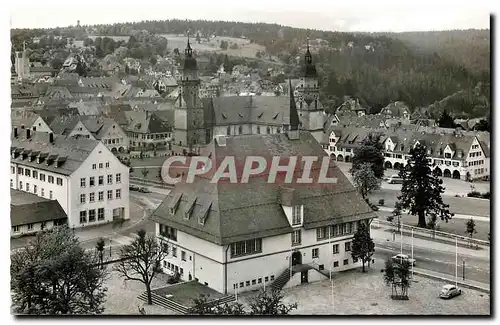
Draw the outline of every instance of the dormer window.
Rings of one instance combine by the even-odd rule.
[[[184,212],[184,218],[185,220],[189,220],[190,217],[194,208],[197,198],[198,197],[194,197],[190,202],[189,201]]]
[[[174,215],[180,202],[181,196],[182,198],[182,192],[181,194],[177,194],[173,199],[172,203],[169,208],[169,211],[171,215]]]
[[[298,225],[302,224],[302,207],[301,205],[297,205],[292,207],[292,226]]]
[[[211,207],[212,203],[206,205],[202,210],[198,216],[198,224],[203,226],[205,223],[207,216],[208,218],[208,213]]]

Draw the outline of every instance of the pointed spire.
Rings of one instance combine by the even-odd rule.
[[[290,131],[294,131],[298,130],[299,124],[299,119],[297,111],[296,104],[294,97],[294,93],[292,88],[291,79],[289,79],[290,99]]]
[[[185,50],[185,55],[186,57],[191,58],[192,56],[192,49],[190,45],[190,35],[188,30],[188,35],[187,46]]]
[[[312,57],[309,46],[309,38],[307,38],[307,48],[305,56],[305,60],[306,64],[312,64]]]

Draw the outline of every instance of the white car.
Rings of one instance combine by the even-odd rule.
[[[387,182],[390,184],[401,184],[403,183],[403,179],[397,175],[393,175],[391,176],[387,179]]]
[[[459,295],[461,295],[462,291],[457,287],[454,285],[448,284],[443,286],[441,291],[440,294],[440,298],[447,299],[449,299]]]
[[[414,266],[416,265],[416,260],[411,258],[407,255],[403,254],[398,254],[394,256],[393,255],[392,260],[395,262],[400,263],[404,260],[410,263]]]

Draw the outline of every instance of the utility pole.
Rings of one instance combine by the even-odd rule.
[[[463,274],[463,280],[465,280],[465,260],[462,260],[462,264]]]
[[[401,228],[400,232],[401,238],[400,236],[401,242],[401,247],[400,251],[401,249],[401,254],[403,254],[403,226],[401,223]]]
[[[455,285],[457,288],[458,268],[458,243],[457,238],[455,238],[456,246],[456,254],[455,271],[456,271],[455,274]]]
[[[412,260],[414,260],[414,230],[412,226],[412,239],[411,256]],[[412,261],[412,279],[413,281],[414,272],[414,268],[413,264],[414,264]]]

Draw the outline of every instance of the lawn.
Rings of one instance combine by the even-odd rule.
[[[190,281],[154,290],[155,293],[187,307],[193,306],[193,300],[197,298],[202,294],[209,295],[209,300],[218,299],[224,297],[224,295],[196,281]]]

